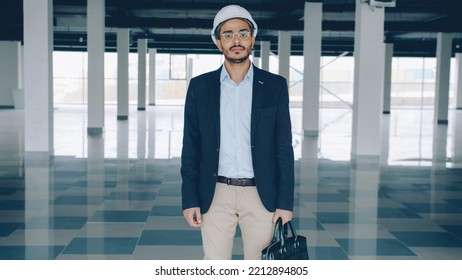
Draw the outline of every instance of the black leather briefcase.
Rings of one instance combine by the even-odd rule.
[[[282,226],[282,220],[279,218],[276,223],[274,229],[273,238],[271,244],[262,251],[261,260],[308,260],[309,258],[307,247],[307,240],[305,236],[297,235],[290,221]],[[289,238],[288,233],[288,228],[289,226],[292,235]]]

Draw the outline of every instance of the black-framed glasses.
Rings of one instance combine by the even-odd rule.
[[[246,30],[241,30],[235,33],[231,32],[224,32],[221,36],[221,38],[227,41],[231,41],[231,40],[235,37],[233,36],[237,34],[241,40],[248,40],[251,36],[250,31]]]

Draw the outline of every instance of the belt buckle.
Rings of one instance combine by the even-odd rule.
[[[231,179],[230,178],[226,178],[226,182],[228,186],[230,185],[231,181]]]

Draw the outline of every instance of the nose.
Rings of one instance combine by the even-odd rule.
[[[241,45],[241,40],[240,36],[236,33],[233,38],[234,45]]]

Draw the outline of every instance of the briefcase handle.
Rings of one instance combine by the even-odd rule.
[[[284,241],[288,236],[288,227],[290,227],[291,233],[295,238],[295,242],[297,239],[297,235],[295,230],[292,225],[291,221],[289,221],[285,224],[283,226],[282,222],[282,218],[278,218],[277,222],[276,222],[273,234],[272,243],[280,241],[282,246],[284,245]]]

